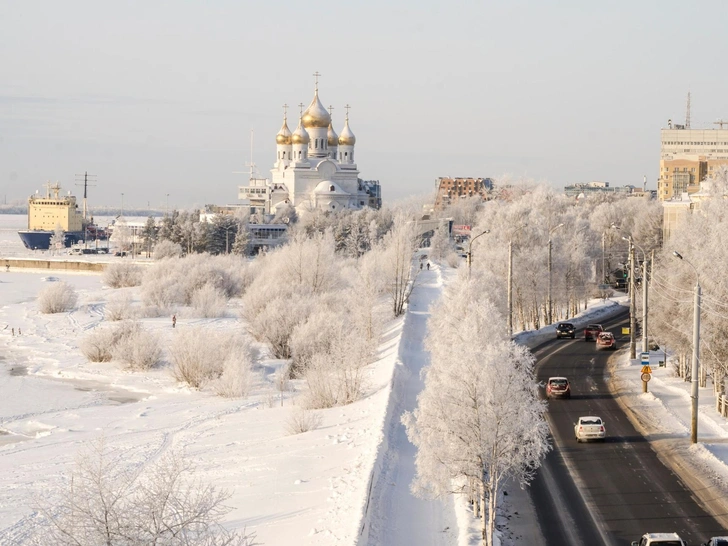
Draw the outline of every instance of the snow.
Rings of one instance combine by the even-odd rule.
[[[423,348],[428,307],[454,272],[436,267],[421,274],[405,316],[388,322],[376,361],[370,366],[367,397],[353,404],[322,411],[319,428],[299,435],[289,435],[285,427],[298,399],[296,393],[276,391],[273,379],[280,361],[262,360],[255,389],[248,398],[231,400],[180,386],[165,367],[142,373],[124,371],[115,363],[89,364],[77,348],[80,338],[103,319],[103,305],[115,291],[103,287],[100,275],[37,271],[0,271],[0,388],[4,394],[0,410],[0,543],[17,543],[23,538],[23,523],[34,517],[34,499],[61,486],[83,444],[103,435],[113,448],[128,454],[129,465],[145,466],[172,450],[181,450],[196,463],[198,478],[233,492],[227,504],[233,508],[222,523],[228,528],[256,532],[258,543],[332,546],[421,543],[465,546],[477,544],[478,523],[473,521],[463,498],[447,502],[417,500],[408,489],[414,470],[414,453],[399,420],[402,411],[413,409],[421,384],[419,373],[428,358]],[[614,357],[613,372],[617,387],[648,438],[664,436],[685,447],[692,470],[706,472],[718,483],[728,488],[728,422],[716,412],[710,386],[700,390],[700,444],[687,445],[690,419],[690,384],[675,377],[670,366],[658,367],[663,353],[651,353],[652,373],[648,394],[641,393],[640,361],[629,361],[622,350]],[[71,284],[79,293],[78,307],[71,313],[40,315],[34,301],[51,276]],[[144,327],[159,333],[165,345],[193,325],[229,332],[242,326],[233,308],[228,319],[180,319],[172,330],[170,317],[143,319]],[[530,536],[523,530],[535,525],[527,496],[512,487],[498,522],[518,528],[508,536]],[[613,313],[625,298],[590,302],[590,310],[571,320],[579,327]],[[0,221],[0,255],[24,253],[7,235],[18,229]],[[539,331],[519,334],[517,340],[532,347],[554,335],[553,325]]]

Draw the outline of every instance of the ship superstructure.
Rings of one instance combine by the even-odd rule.
[[[28,198],[28,207],[27,230],[17,232],[27,249],[48,249],[53,235],[58,231],[63,232],[63,240],[64,246],[68,246],[85,241],[88,237],[101,239],[105,237],[102,230],[100,230],[91,222],[86,221],[83,212],[79,210],[76,198],[69,191],[67,195],[61,195],[61,186],[57,183],[53,184],[47,182],[45,197],[37,192]]]

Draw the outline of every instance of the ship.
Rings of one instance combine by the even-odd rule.
[[[83,212],[79,210],[76,198],[69,191],[67,195],[61,195],[61,186],[57,183],[52,185],[49,181],[46,185],[46,195],[42,196],[37,192],[28,198],[28,228],[17,233],[26,248],[33,250],[46,250],[50,248],[52,242],[66,247],[85,242],[108,239],[108,232],[93,223],[93,218],[87,219],[85,192]]]

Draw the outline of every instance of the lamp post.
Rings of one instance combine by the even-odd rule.
[[[122,191],[121,196],[121,208],[120,217],[124,218],[123,217],[124,199],[124,194]]]
[[[636,325],[636,302],[634,276],[635,271],[634,262],[635,261],[633,240],[631,235],[622,238],[629,242],[630,279],[629,285],[630,299],[630,359],[636,359],[636,337],[635,333]]]
[[[471,238],[469,242],[467,255],[468,275],[468,279],[470,279],[471,266],[472,260],[472,245],[475,239],[481,236],[490,232],[490,230],[485,230],[474,237]]]
[[[691,443],[697,443],[698,415],[699,359],[700,329],[701,291],[698,272],[693,264],[676,251],[674,251],[673,255],[689,264],[695,272],[696,278],[694,301],[693,334],[693,345],[691,375]]]
[[[165,211],[165,218],[168,214],[168,205],[169,193],[166,194]]]
[[[549,231],[548,246],[548,307],[547,320],[549,325],[553,323],[552,310],[552,243],[551,234],[557,229],[563,226],[565,224],[561,223],[556,226],[552,227]]]

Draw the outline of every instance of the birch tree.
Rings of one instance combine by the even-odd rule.
[[[402,417],[409,439],[418,447],[413,493],[425,497],[440,497],[451,494],[467,494],[475,499],[475,513],[481,517],[483,544],[494,545],[495,518],[499,493],[505,480],[514,479],[522,485],[529,483],[548,450],[548,427],[544,419],[545,403],[539,400],[533,371],[534,359],[527,349],[515,345],[506,337],[505,320],[476,283],[462,282],[446,292],[433,311],[428,327],[431,333],[426,344],[433,359],[425,371],[425,386],[418,398],[418,408]]]
[[[385,235],[382,245],[383,251],[383,271],[387,288],[391,299],[393,313],[396,318],[403,314],[405,306],[414,287],[417,272],[412,263],[414,253],[417,247],[416,242],[416,227],[414,222],[409,220],[403,213],[396,217],[391,231]]]

